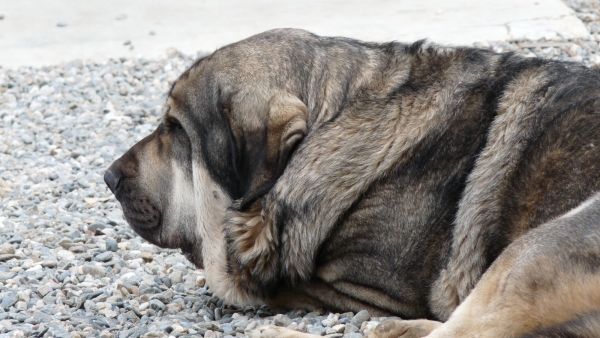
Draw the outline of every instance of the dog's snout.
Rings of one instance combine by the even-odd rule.
[[[109,189],[115,194],[118,189],[120,185],[121,184],[119,184],[122,178],[122,171],[118,169],[120,168],[118,162],[120,161],[115,161],[106,171],[104,175],[104,180]]]

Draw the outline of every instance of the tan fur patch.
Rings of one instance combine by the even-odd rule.
[[[275,228],[268,222],[266,222],[262,213],[262,206],[259,200],[252,205],[247,211],[241,212],[235,210],[229,209],[226,217],[227,221],[227,237],[230,241],[230,247],[232,251],[230,263],[233,269],[232,278],[238,279],[240,284],[244,285],[244,289],[253,293],[257,292],[260,287],[256,282],[257,276],[263,277],[277,278],[277,276],[264,276],[265,273],[276,273],[279,271],[277,267],[279,258],[277,249],[278,239],[274,232]]]
[[[596,231],[586,235],[585,231],[579,230],[578,234],[590,238],[572,237],[563,232],[570,224],[577,215],[594,203],[599,202],[599,194],[558,219],[539,227],[510,245],[486,272],[469,296],[452,314],[447,322],[428,337],[434,338],[463,337],[477,333],[477,337],[518,337],[544,327],[551,327],[577,318],[577,315],[582,315],[598,310],[600,302],[600,269],[596,267],[591,268],[584,262],[573,259],[573,255],[582,254],[593,260],[597,251],[598,235]],[[582,246],[576,249],[575,242]],[[564,242],[565,248],[559,248]]]
[[[224,230],[225,224],[224,216],[227,208],[232,202],[223,193],[219,198],[215,198],[212,192],[222,189],[211,179],[204,166],[194,163],[193,169],[194,175],[194,187],[196,199],[196,211],[198,226],[198,231],[203,241],[203,253],[207,282],[213,292],[229,304],[258,304],[258,300],[253,298],[244,292],[241,281],[233,279],[229,276],[226,247]]]
[[[397,320],[393,319],[391,320],[387,320],[377,325],[374,330],[369,330],[366,334],[366,338],[418,338],[427,336],[432,331],[443,324],[439,322],[426,320]]]
[[[450,261],[442,272],[432,288],[431,303],[434,312],[439,318],[447,319],[454,310],[468,295],[484,272],[484,232],[498,220],[500,209],[498,196],[506,186],[507,175],[515,168],[516,159],[520,156],[524,145],[521,140],[525,138],[527,130],[523,125],[531,122],[534,117],[536,101],[531,101],[532,93],[546,81],[546,75],[538,69],[533,69],[524,73],[508,87],[500,103],[498,115],[490,130],[488,144],[476,162],[475,168],[469,176],[456,218]]]

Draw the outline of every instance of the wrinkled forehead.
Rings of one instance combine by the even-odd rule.
[[[288,53],[277,50],[283,48],[279,45],[274,45],[269,41],[255,40],[241,42],[224,47],[205,57],[199,59],[174,82],[168,96],[179,102],[186,102],[193,101],[200,94],[203,100],[211,100],[215,103],[220,100],[226,101],[233,96],[240,98],[246,97],[246,93],[261,92],[268,88],[281,85],[282,79],[287,79],[295,67],[294,63],[289,60]]]
[[[178,77],[172,85],[168,93],[165,112],[168,113],[168,108],[173,108],[181,110],[186,103],[198,97],[199,91],[206,91],[210,85],[214,76],[214,73],[211,60],[212,54],[199,59]],[[207,93],[203,93],[206,100]]]

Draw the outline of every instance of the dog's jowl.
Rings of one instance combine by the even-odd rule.
[[[406,318],[383,323],[369,334],[376,337],[441,337],[600,336],[600,196],[595,194],[600,190],[600,72],[581,65],[468,48],[449,48],[423,42],[375,44],[343,38],[320,37],[301,30],[285,29],[266,32],[220,49],[199,60],[172,85],[160,126],[109,167],[104,179],[123,207],[125,217],[136,233],[157,246],[182,249],[196,266],[205,270],[209,287],[226,302],[239,305],[265,303],[274,308],[325,308],[338,311],[368,310],[375,315]],[[274,327],[261,327],[250,335],[301,337],[307,334]]]

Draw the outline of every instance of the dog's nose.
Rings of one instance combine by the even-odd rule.
[[[109,189],[114,193],[112,194],[114,194],[118,187],[120,179],[120,177],[116,177],[111,170],[111,168],[110,168],[105,172],[104,176],[104,180]]]
[[[121,180],[121,171],[116,168],[115,167],[115,163],[113,163],[106,171],[104,174],[104,181],[110,190],[114,195],[119,188],[119,184]]]

